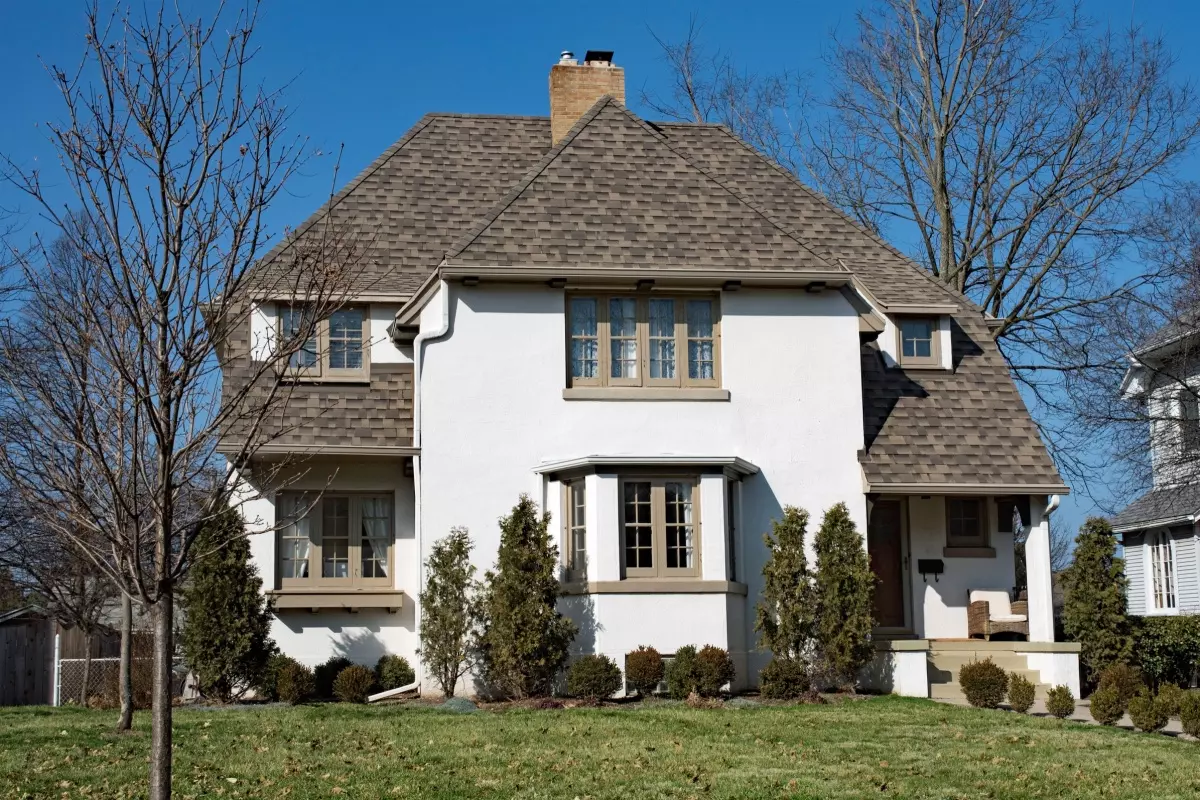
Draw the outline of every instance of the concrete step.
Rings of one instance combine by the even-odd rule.
[[[959,683],[955,682],[946,682],[936,683],[930,682],[930,698],[935,699],[965,700],[965,696]],[[1051,687],[1035,682],[1035,699],[1044,700],[1048,694]]]
[[[931,684],[945,684],[958,682],[959,670],[948,670],[940,669],[934,665],[929,665],[928,675]],[[1019,669],[1004,669],[1008,673],[1015,673],[1025,678],[1036,685],[1040,683],[1040,673],[1026,668]]]
[[[965,664],[984,660],[989,657],[996,664],[1007,670],[1023,668],[1027,665],[1027,659],[1024,655],[1013,653],[992,653],[985,656],[975,653],[955,651],[948,652],[931,652],[928,659],[932,662],[947,668],[958,668]]]

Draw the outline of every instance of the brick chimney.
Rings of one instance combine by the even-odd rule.
[[[559,62],[552,67],[549,79],[552,144],[557,145],[566,135],[577,120],[603,95],[610,95],[624,106],[625,100],[624,70],[612,64],[612,51],[595,51],[589,50],[581,66],[570,51],[563,51]]]

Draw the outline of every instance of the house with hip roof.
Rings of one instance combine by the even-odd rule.
[[[323,321],[312,347],[302,350],[289,403],[267,445],[237,471],[251,498],[242,505],[257,562],[276,605],[275,638],[283,652],[312,665],[338,654],[368,664],[384,653],[403,654],[417,669],[424,563],[434,542],[457,526],[469,529],[479,570],[493,566],[500,537],[497,522],[525,492],[552,515],[559,542],[564,611],[579,623],[576,653],[602,653],[623,666],[625,653],[647,644],[667,655],[688,644],[726,647],[738,667],[733,689],[752,688],[771,655],[758,646],[753,620],[767,554],[762,537],[787,504],[810,510],[815,527],[826,508],[846,502],[875,571],[876,661],[861,677],[865,686],[917,696],[954,696],[958,666],[984,654],[1044,685],[1069,684],[1078,696],[1078,646],[1054,642],[1048,522],[1064,486],[990,333],[994,320],[720,125],[648,122],[625,107],[625,72],[603,51],[579,61],[568,53],[549,69],[549,117],[429,113],[268,255],[259,268],[287,270],[286,253],[333,219],[368,243],[350,301]],[[259,296],[243,328],[231,332],[226,345],[246,363],[262,360],[303,310],[294,296]],[[1028,586],[1016,586],[1015,543],[1024,542]],[[284,480],[259,467],[303,455]],[[234,388],[243,377],[234,358],[224,380]]]

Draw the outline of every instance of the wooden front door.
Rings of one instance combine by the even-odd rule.
[[[902,628],[906,625],[904,604],[901,502],[894,500],[885,500],[874,503],[868,528],[868,550],[872,570],[877,577],[873,605],[874,616],[879,627]]]

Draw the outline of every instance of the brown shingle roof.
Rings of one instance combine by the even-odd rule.
[[[935,280],[885,242],[852,222],[829,202],[718,125],[648,124],[606,97],[593,106],[558,147],[551,148],[548,118],[428,115],[335,197],[334,212],[371,238],[370,262],[362,272],[374,291],[410,293],[441,263],[488,266],[529,265],[600,266],[650,270],[692,266],[725,269],[849,270],[882,304],[954,304],[953,372],[907,372],[885,368],[874,345],[863,347],[864,449],[859,458],[871,486],[954,484],[1057,487],[1062,484],[977,306]]]

